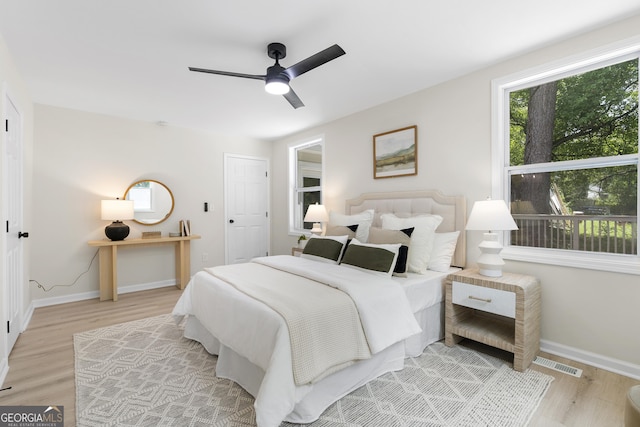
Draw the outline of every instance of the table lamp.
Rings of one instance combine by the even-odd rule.
[[[114,221],[111,224],[105,227],[105,234],[110,240],[115,241],[124,240],[129,234],[130,230],[129,226],[123,223],[122,220],[129,220],[134,218],[134,201],[126,200],[114,199],[116,200],[101,200],[101,219]]]
[[[504,262],[500,255],[503,246],[498,240],[498,234],[494,231],[513,230],[519,229],[516,224],[507,207],[506,203],[502,200],[489,200],[475,202],[466,225],[466,230],[484,230],[484,240],[480,243],[479,247],[481,254],[477,261],[480,274],[492,277],[498,277],[502,276],[502,268]]]
[[[313,222],[313,228],[311,229],[311,233],[319,235],[322,233],[322,223],[328,221],[328,215],[326,209],[323,205],[316,203],[308,207],[306,214],[304,218],[304,222]]]

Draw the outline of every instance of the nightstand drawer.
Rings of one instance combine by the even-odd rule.
[[[452,282],[452,303],[512,318],[515,318],[516,293],[496,289],[483,287],[455,281]]]

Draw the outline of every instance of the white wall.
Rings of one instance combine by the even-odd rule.
[[[19,111],[22,119],[22,134],[24,167],[23,172],[23,191],[25,211],[23,217],[24,231],[31,230],[31,207],[33,134],[33,108],[30,95],[15,66],[1,35],[0,37],[0,97],[0,117],[5,118],[5,110],[4,99],[7,92]],[[6,301],[5,294],[5,264],[6,233],[0,233],[0,285],[0,320],[4,328],[6,317],[4,301]],[[22,242],[24,254],[24,291],[25,295],[23,311],[24,313],[29,303],[28,296],[27,282],[29,266],[29,254],[30,242],[24,238]],[[4,332],[0,338],[0,385],[6,374],[7,351]],[[0,149],[0,186],[0,200],[4,201],[4,184],[3,180],[4,154],[4,120],[2,120],[3,135],[0,139],[3,143]],[[6,217],[3,209],[2,214],[3,223]]]
[[[288,254],[296,236],[287,236],[287,145],[322,133],[325,137],[325,204],[331,209],[343,212],[345,200],[366,192],[374,192],[436,188],[447,194],[458,194],[466,196],[469,210],[474,200],[481,200],[491,194],[491,80],[640,34],[640,15],[627,20],[504,62],[406,97],[298,134],[274,144],[273,161],[273,219],[274,253]],[[600,272],[520,262],[508,262],[504,270],[535,275],[541,280],[543,291],[542,338],[547,349],[572,354],[574,359],[585,357],[593,363],[606,362],[610,368],[617,364],[640,376],[640,340],[636,331],[640,321],[640,276]],[[418,176],[375,180],[372,176],[372,135],[410,125],[418,125]],[[469,232],[467,245],[468,265],[473,265],[479,253],[477,246],[481,237]]]
[[[79,276],[88,269],[97,248],[87,246],[88,240],[104,239],[104,228],[109,222],[100,220],[100,199],[122,197],[130,184],[141,179],[159,180],[170,188],[175,200],[175,208],[170,218],[159,225],[144,226],[131,221],[125,221],[131,228],[130,237],[140,237],[143,231],[161,231],[164,235],[179,230],[178,224],[181,219],[190,219],[193,233],[201,235],[202,239],[191,242],[191,270],[193,274],[204,266],[224,264],[223,155],[229,153],[271,158],[271,143],[245,138],[232,138],[184,129],[41,105],[35,105],[34,203],[34,224],[31,238],[32,252],[30,278],[39,282],[46,289],[59,285],[46,292],[34,282],[29,286],[33,300],[48,298],[64,300],[74,295],[98,291],[98,264],[96,259],[91,269],[72,285]],[[174,251],[169,245],[119,249],[118,274],[119,288],[126,291],[127,286],[174,281]],[[205,213],[203,207],[204,201],[214,208]],[[208,253],[208,262],[202,262],[202,253]]]

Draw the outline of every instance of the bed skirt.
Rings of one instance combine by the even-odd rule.
[[[309,385],[299,386],[297,395],[302,397],[297,402],[293,411],[284,420],[295,423],[309,423],[315,421],[331,404],[370,381],[388,372],[401,370],[404,366],[404,357],[418,357],[428,345],[442,339],[444,335],[444,305],[440,303],[422,310],[414,314],[423,331],[378,353],[372,358],[360,361],[342,370]],[[265,373],[262,369],[228,347],[221,344],[212,334],[208,332],[194,316],[189,316],[186,321],[184,337],[200,342],[209,353],[218,355],[216,375],[235,382],[256,398]]]

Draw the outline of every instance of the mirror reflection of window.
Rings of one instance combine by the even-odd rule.
[[[153,183],[148,181],[144,181],[137,184],[130,189],[128,193],[128,199],[133,200],[134,204],[134,212],[152,212],[152,187]]]
[[[322,141],[301,147],[296,149],[297,170],[296,185],[298,196],[298,200],[295,218],[296,228],[305,229],[311,229],[314,224],[303,222],[304,215],[307,210],[309,205],[317,203],[322,204],[321,191],[322,181],[322,158],[323,146]]]

